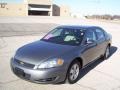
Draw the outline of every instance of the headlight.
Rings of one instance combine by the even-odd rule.
[[[60,59],[52,59],[54,60],[50,60],[42,63],[38,66],[38,69],[44,69],[51,68],[55,67],[62,66],[64,62],[64,60]]]

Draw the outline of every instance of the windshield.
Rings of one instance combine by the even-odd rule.
[[[61,28],[57,28],[55,29],[49,33],[44,37],[40,40],[44,41],[58,44],[70,45],[77,46],[75,45],[80,45],[81,42],[84,34],[82,29],[75,29]]]

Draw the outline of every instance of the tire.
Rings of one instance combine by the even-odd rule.
[[[81,66],[80,62],[76,60],[77,61],[73,61],[68,70],[67,77],[67,81],[71,84],[73,84],[77,82],[79,78],[79,74],[80,72]]]
[[[103,55],[104,60],[108,59],[110,55],[110,46],[107,46],[104,56]]]

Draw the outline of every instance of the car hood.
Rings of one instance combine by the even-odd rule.
[[[56,44],[43,41],[38,41],[25,45],[17,50],[15,57],[15,59],[17,59],[21,61],[33,64],[38,64],[42,61],[46,60],[50,58],[62,57],[63,54],[69,52],[75,48],[77,46],[72,46],[64,45]]]

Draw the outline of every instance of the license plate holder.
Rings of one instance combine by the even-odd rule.
[[[18,76],[22,77],[26,77],[25,76],[24,70],[17,68],[15,68],[15,72]]]

